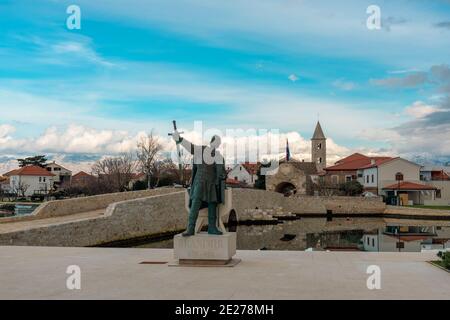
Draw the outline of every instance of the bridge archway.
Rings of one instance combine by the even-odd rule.
[[[233,208],[229,213],[227,226],[228,228],[228,232],[236,232],[237,228],[238,220],[236,212]]]
[[[297,191],[295,185],[289,182],[282,182],[277,185],[275,189],[276,192],[284,194],[286,196],[290,196],[296,194]]]

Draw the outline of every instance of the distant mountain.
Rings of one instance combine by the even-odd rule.
[[[408,159],[416,163],[423,165],[429,165],[446,166],[450,166],[450,157],[448,156],[444,156],[438,157],[440,156],[433,156],[426,154],[420,154],[422,155],[417,155],[406,157]]]
[[[102,155],[88,154],[47,154],[47,158],[49,162],[54,161],[72,171],[74,174],[80,171],[90,172],[93,164],[102,157]],[[6,155],[0,156],[0,175],[12,170],[18,168],[18,164],[17,159],[26,157],[33,156],[33,154],[18,154],[16,155]]]

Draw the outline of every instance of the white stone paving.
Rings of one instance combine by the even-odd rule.
[[[241,263],[233,268],[207,267],[170,267],[166,265],[139,264],[144,261],[172,261],[173,251],[168,249],[102,248],[6,247],[0,247],[0,299],[321,299],[450,299],[450,274],[425,262],[435,259],[435,253],[399,253],[260,251],[238,251],[236,257],[242,259]],[[81,290],[67,290],[66,285],[66,268],[70,265],[79,265],[82,271]],[[380,266],[382,273],[381,290],[368,290],[366,284],[367,277],[366,268],[374,264]]]

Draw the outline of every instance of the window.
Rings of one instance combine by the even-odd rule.
[[[39,178],[39,182],[42,182],[42,178],[40,176]]]
[[[374,174],[372,174],[371,177],[371,182],[374,183]]]
[[[238,179],[237,175],[236,177],[235,175],[234,180],[237,181]]]
[[[374,238],[372,238],[372,247],[375,247]]]
[[[46,178],[44,176],[43,181],[44,182],[46,182]]]
[[[367,245],[371,244],[370,243],[370,239],[371,238],[367,237]]]
[[[352,176],[351,175],[347,175],[345,176],[346,182],[350,182],[352,180]]]
[[[322,144],[320,143],[317,144],[317,148],[319,151],[322,147]]]
[[[367,175],[366,178],[366,183],[369,183],[369,175]]]
[[[317,160],[318,164],[321,164],[322,163],[322,159],[320,156]]]
[[[358,178],[362,178],[363,176],[363,174],[362,173],[358,173],[357,177],[358,175]]]
[[[441,197],[441,190],[436,190],[436,198],[440,199]]]

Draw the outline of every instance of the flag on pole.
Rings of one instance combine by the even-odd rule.
[[[288,139],[286,139],[286,161],[290,161],[290,153]]]

